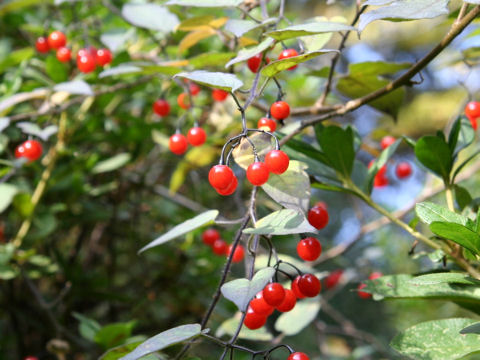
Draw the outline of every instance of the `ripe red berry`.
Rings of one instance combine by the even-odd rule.
[[[380,272],[374,272],[370,274],[368,278],[370,280],[374,280],[379,278],[383,276],[384,275]]]
[[[296,302],[296,297],[295,293],[291,290],[289,289],[285,289],[285,295],[284,299],[281,304],[276,307],[277,310],[281,312],[288,312],[292,310],[295,306]]]
[[[332,272],[326,277],[325,282],[325,286],[327,289],[331,289],[337,285],[343,275],[343,270],[339,269]]]
[[[266,303],[274,307],[279,306],[283,301],[285,297],[285,290],[281,284],[279,283],[269,283],[263,290],[263,297]]]
[[[386,176],[379,173],[377,173],[374,178],[374,182],[373,186],[378,188],[379,187],[383,187],[388,185],[389,184],[389,180],[388,179]]]
[[[187,136],[188,142],[193,146],[199,146],[205,143],[207,137],[206,133],[202,128],[198,127],[193,127],[188,131]]]
[[[164,117],[162,116],[167,116],[170,112],[170,105],[167,100],[163,99],[159,99],[153,103],[153,111],[158,115]]]
[[[278,58],[278,60],[280,60],[296,56],[298,55],[298,52],[294,49],[284,49],[280,54]],[[286,70],[291,71],[297,68],[298,65],[295,65],[291,67]]]
[[[465,114],[469,119],[473,118],[475,119],[479,117],[480,117],[480,102],[476,101],[472,101],[468,103],[467,103],[464,110]]]
[[[468,117],[469,120],[473,129],[476,130],[477,130],[478,126],[477,119],[478,118]]]
[[[361,291],[361,289],[365,288],[367,285],[363,283],[361,284],[359,284],[357,288],[357,293],[360,298],[364,299],[368,299],[372,297],[373,296],[369,293],[364,291]]]
[[[59,49],[60,47],[64,47],[66,44],[66,38],[65,34],[60,31],[53,31],[48,37],[48,44],[50,48],[55,49]]]
[[[272,116],[276,119],[280,120],[284,119],[288,117],[290,113],[290,108],[287,102],[283,101],[276,101],[271,105],[270,112]]]
[[[113,59],[112,53],[108,49],[104,48],[100,49],[99,48],[96,52],[96,57],[95,55],[97,65],[102,66],[102,67],[106,65],[111,63]]]
[[[320,256],[322,249],[320,242],[316,238],[312,237],[308,237],[299,241],[297,245],[297,252],[300,258],[306,261],[314,261]]]
[[[216,240],[220,239],[220,234],[216,229],[210,228],[208,229],[206,229],[202,234],[202,240],[204,244],[212,246]]]
[[[329,215],[327,210],[325,208],[321,207],[314,206],[309,210],[308,215],[308,220],[310,224],[314,227],[319,230],[324,228],[328,223],[329,219]]]
[[[189,98],[187,93],[182,93],[178,95],[177,100],[178,105],[185,110],[190,108],[190,103]]]
[[[220,239],[216,239],[212,246],[213,252],[217,255],[225,255],[227,250],[227,244],[224,240]]]
[[[212,96],[215,101],[221,102],[225,101],[228,96],[229,93],[226,91],[218,89],[214,89],[212,92]]]
[[[40,158],[42,154],[43,151],[41,143],[35,140],[28,140],[19,145],[15,150],[15,157],[17,158],[26,157],[29,161],[30,162],[34,161]]]
[[[269,133],[270,132],[274,132],[276,129],[276,122],[272,119],[264,117],[258,121],[257,126],[260,129],[264,128],[268,128]]]
[[[412,171],[412,169],[410,163],[406,162],[402,162],[398,163],[395,169],[396,174],[398,178],[402,179],[407,177],[411,175]]]
[[[243,260],[245,252],[243,247],[240,243],[236,248],[232,258],[232,262],[237,263]],[[228,257],[230,253],[231,254],[233,248],[233,244],[229,245],[226,253]]]
[[[247,169],[246,175],[251,184],[255,186],[260,186],[264,184],[268,181],[269,175],[269,171],[265,163],[259,162],[255,162],[251,164],[250,164],[248,168]]]
[[[180,155],[186,152],[188,145],[187,140],[185,136],[179,133],[175,133],[177,134],[172,135],[169,140],[169,145],[170,151],[177,155]]]
[[[247,310],[247,312],[244,320],[244,324],[248,329],[253,330],[258,329],[265,325],[265,324],[267,320],[267,316],[256,313],[253,309],[249,307]]]
[[[270,172],[277,174],[281,174],[285,172],[288,168],[289,164],[289,159],[288,155],[284,152],[280,150],[271,150],[265,157],[265,164]]]
[[[24,360],[38,360],[38,358],[34,356],[28,356],[23,359]]]
[[[248,59],[247,64],[248,68],[254,73],[257,73],[260,67],[261,62],[263,54],[261,53],[258,54]],[[266,64],[267,64],[271,61],[270,60],[267,56],[265,59]]]
[[[79,57],[77,57],[77,66],[80,71],[84,73],[89,73],[95,70],[96,65],[94,56],[87,52],[85,54]]]
[[[311,274],[303,274],[298,282],[299,291],[300,290],[305,296],[309,297],[313,297],[317,296],[320,292],[321,288],[321,284],[319,280],[315,275]]]
[[[224,165],[215,165],[210,169],[208,177],[210,183],[214,188],[222,190],[227,188],[232,182],[235,176],[232,170],[228,166]]]
[[[387,135],[381,139],[380,145],[382,149],[385,149],[394,143],[396,140],[393,136]]]
[[[48,43],[47,38],[43,37],[38,37],[36,40],[36,45],[35,43],[36,49],[37,51],[41,53],[47,53],[50,49],[50,47]]]
[[[216,188],[217,193],[221,195],[226,196],[230,195],[234,193],[238,185],[238,180],[236,176],[234,176],[232,181],[228,187],[224,189],[220,189]]]
[[[193,83],[190,83],[189,86],[189,90],[192,96],[194,96],[198,95],[201,89],[200,88],[197,84]]]
[[[263,297],[263,291],[260,291],[250,302],[250,307],[258,314],[268,316],[273,313],[274,309],[274,307],[266,303]]]
[[[305,353],[301,352],[296,352],[291,354],[290,354],[287,360],[309,360],[309,358]]]
[[[57,50],[56,55],[57,59],[61,62],[66,62],[70,61],[71,57],[71,50],[66,47],[62,47]]]
[[[298,284],[301,278],[301,276],[299,275],[293,280],[291,285],[291,289],[294,293],[297,298],[298,299],[302,299],[306,297],[300,290]]]
[[[96,53],[96,48],[92,46],[88,46],[90,47],[80,49],[77,53],[77,62],[80,57],[88,55],[92,55],[95,59]]]

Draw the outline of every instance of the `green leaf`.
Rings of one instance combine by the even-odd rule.
[[[198,215],[193,218],[186,221],[174,227],[164,234],[140,249],[139,253],[151,248],[162,244],[173,239],[185,234],[198,228],[211,223],[215,220],[219,213],[219,210],[209,210]]]
[[[292,67],[296,65],[307,61],[319,56],[327,54],[333,52],[338,52],[337,50],[329,49],[320,50],[309,52],[296,56],[280,60],[274,61],[262,68],[261,73],[264,76],[268,77],[272,77],[279,73]]]
[[[242,232],[248,234],[271,235],[284,235],[302,233],[314,232],[317,230],[309,224],[302,213],[292,209],[281,209],[283,210],[276,211],[257,221],[254,228],[247,228]]]
[[[145,4],[128,3],[122,6],[122,16],[131,24],[139,27],[166,33],[173,31],[179,23],[178,17],[170,12],[167,8],[156,4],[145,3]]]
[[[180,326],[164,331],[140,344],[135,350],[120,359],[121,360],[137,360],[144,356],[158,351],[175,344],[191,339],[200,335],[202,330],[200,324],[189,324]]]
[[[274,23],[276,20],[276,18],[269,18],[259,23],[249,20],[229,19],[225,25],[224,29],[239,38],[245,34],[255,29]]]
[[[418,285],[430,285],[446,283],[458,284],[475,285],[480,285],[480,280],[475,279],[471,277],[466,273],[452,272],[443,272],[441,273],[435,273],[418,276],[415,277],[409,281],[411,284]]]
[[[97,331],[94,337],[94,341],[105,349],[120,345],[130,336],[136,321],[129,321],[131,322],[119,323],[115,323],[107,325],[103,327]]]
[[[142,74],[146,75],[153,74],[163,74],[167,75],[172,76],[176,74],[181,71],[177,67],[168,65],[155,64],[142,62],[133,62],[131,63],[124,63],[116,67],[114,67],[104,70],[99,74],[99,78],[103,78],[111,76],[115,76],[137,74]]]
[[[310,273],[313,271],[310,265],[298,258],[288,255],[282,253],[278,253],[278,258],[283,261],[278,265],[278,269],[292,276],[298,275],[296,269],[287,264],[292,264],[297,268],[304,273]],[[269,256],[266,254],[258,254],[256,258],[255,265],[255,269],[261,269],[269,266],[268,264]],[[272,261],[272,259],[269,260]]]
[[[377,20],[403,20],[426,19],[438,17],[449,13],[448,7],[447,7],[449,0],[372,0],[368,0],[363,3],[363,6],[374,5],[383,6],[381,7],[370,11],[361,15],[360,18],[358,27],[360,32],[370,23]]]
[[[480,322],[476,322],[464,328],[460,331],[460,334],[480,334]]]
[[[389,63],[381,61],[375,62],[364,62],[349,65],[349,71],[348,75],[341,77],[337,83],[337,90],[344,95],[352,99],[364,96],[383,87],[390,82],[380,76],[390,74],[394,74],[401,70],[408,68],[411,65],[407,63]],[[372,101],[368,103],[372,107],[391,115],[396,118],[403,101],[405,91],[402,87],[388,94]]]
[[[475,323],[475,319],[453,318],[451,319],[436,320],[420,323],[409,328],[400,333],[391,341],[390,346],[403,355],[418,360],[452,360],[461,358],[471,353],[480,351],[480,338],[474,334],[467,334],[463,335],[459,332],[469,325]]]
[[[4,0],[0,5],[0,16],[2,16],[8,13],[8,12],[12,12],[18,10],[19,10],[25,7],[28,7],[40,4],[45,4],[52,3],[52,0]]]
[[[273,199],[285,208],[294,209],[304,212],[308,209],[310,198],[310,182],[309,177],[305,170],[308,167],[303,163],[291,159],[287,171],[280,175],[278,175],[271,173],[268,182],[262,186],[263,190]]]
[[[10,205],[13,200],[14,196],[18,193],[19,190],[17,186],[10,184],[4,183],[0,183],[0,213],[1,213]]]
[[[94,341],[96,335],[101,328],[101,325],[95,320],[87,317],[79,313],[74,312],[72,315],[79,321],[79,332],[83,338],[88,339],[86,340]]]
[[[475,254],[480,254],[480,235],[465,226],[456,223],[448,222],[432,222],[430,225],[430,230],[434,233],[439,236],[453,241],[467,249]]]
[[[389,146],[381,152],[380,156],[376,159],[368,169],[368,173],[366,181],[366,188],[368,193],[371,193],[375,176],[378,172],[388,161],[394,154],[400,143],[401,143],[402,139],[401,138],[396,140],[393,144]]]
[[[456,184],[454,186],[455,199],[457,204],[460,209],[461,210],[462,210],[470,204],[473,200],[472,196],[470,194],[467,189],[463,187]]]
[[[204,53],[192,58],[188,59],[190,65],[196,68],[204,68],[208,66],[226,66],[224,65],[237,54],[233,52],[211,52],[209,53]]]
[[[443,221],[456,223],[462,225],[466,225],[467,221],[466,217],[451,211],[444,206],[429,202],[425,202],[417,203],[415,206],[415,210],[417,215],[421,221],[427,224],[431,224],[433,222],[441,222]]]
[[[225,91],[232,92],[238,89],[243,86],[243,82],[237,78],[234,74],[217,72],[211,72],[199,70],[187,73],[189,72],[183,72],[175,75],[174,77],[179,77],[191,80],[200,84],[211,87],[221,89]]]
[[[53,81],[57,83],[66,81],[68,78],[68,67],[57,59],[55,55],[49,55],[46,60],[45,70],[47,74]]]
[[[72,80],[74,81],[65,82],[55,85],[53,89],[56,91],[62,91],[67,92],[71,94],[81,95],[85,95],[89,96],[93,95],[93,91],[89,84],[82,80]]]
[[[294,25],[290,26],[286,28],[266,33],[265,35],[273,38],[278,41],[294,38],[302,36],[315,35],[325,33],[343,31],[355,31],[356,29],[352,26],[341,23],[324,21],[319,22],[313,22],[304,24]]]
[[[475,137],[475,131],[472,127],[470,121],[465,116],[461,116],[455,121],[449,134],[448,143],[452,154],[456,154],[463,149],[467,147],[474,141]]]
[[[240,311],[245,312],[251,299],[268,284],[275,273],[275,269],[271,267],[267,267],[258,271],[251,280],[245,279],[237,279],[226,283],[221,287],[221,291],[224,297],[233,302],[237,306]]]
[[[250,330],[244,326],[242,328],[238,336],[238,338],[242,339],[253,340],[256,342],[261,341],[271,341],[273,338],[272,334],[267,330],[265,326],[255,330]],[[241,317],[241,313],[239,312],[233,317],[229,318],[222,323],[218,328],[215,335],[219,338],[223,337],[224,335],[228,335],[233,336],[236,332],[240,322]]]
[[[235,64],[240,62],[245,61],[258,54],[261,53],[267,49],[273,44],[274,40],[269,38],[266,39],[256,46],[245,49],[240,50],[235,58],[229,61],[225,66],[227,68]]]
[[[414,151],[417,158],[422,164],[444,180],[444,182],[448,182],[451,169],[452,169],[453,161],[449,146],[444,140],[436,136],[424,136],[417,141]]]
[[[316,299],[305,299],[307,300],[297,301],[297,302],[293,310],[282,314],[279,316],[275,324],[275,329],[280,332],[288,336],[295,335],[299,333],[313,321],[316,317],[320,309],[320,302]]]
[[[16,50],[9,52],[7,56],[4,59],[0,60],[0,73],[2,73],[9,67],[15,66],[19,64],[25,60],[29,59],[35,55],[35,51],[30,47]],[[1,14],[1,6],[0,4],[0,16]]]
[[[353,133],[351,128],[343,129],[337,126],[327,126],[317,133],[318,141],[328,161],[329,165],[346,178],[350,177],[352,172],[355,154],[353,140],[354,142]]]
[[[127,153],[120,153],[108,159],[102,161],[96,164],[91,171],[93,174],[97,174],[116,170],[125,165],[130,161],[131,155]]]
[[[170,0],[165,3],[165,5],[178,5],[182,6],[201,7],[236,7],[243,3],[243,0],[204,0],[200,1],[196,0]]]

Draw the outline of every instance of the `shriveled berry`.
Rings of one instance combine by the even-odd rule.
[[[50,48],[54,49],[58,49],[65,46],[66,44],[66,37],[64,33],[60,31],[53,31],[48,37],[48,44]]]
[[[278,60],[280,60],[296,56],[298,55],[298,52],[294,49],[284,49],[280,54],[278,58]],[[297,68],[298,66],[299,65],[295,65],[291,67],[286,70],[291,71]]]
[[[382,149],[385,149],[391,145],[396,141],[395,137],[388,135],[381,139],[380,145]]]
[[[189,97],[187,93],[182,93],[178,95],[177,100],[178,105],[185,110],[190,108],[190,102]]]
[[[300,290],[298,284],[301,278],[301,276],[299,275],[293,280],[291,285],[291,289],[294,293],[297,298],[298,299],[302,299],[306,297]]]
[[[301,352],[296,352],[291,354],[290,354],[287,360],[309,360],[309,358],[305,353]]]
[[[398,178],[403,179],[410,176],[412,172],[412,170],[411,166],[409,162],[403,161],[405,162],[401,162],[396,165],[395,172]]]
[[[270,172],[277,174],[281,174],[285,172],[288,168],[289,164],[289,159],[288,155],[284,152],[280,150],[270,150],[265,157],[265,164]]]
[[[212,92],[212,96],[214,100],[218,102],[221,102],[225,101],[228,96],[229,93],[226,91],[219,89],[214,89]]]
[[[308,220],[310,224],[314,227],[319,230],[324,228],[328,223],[329,219],[329,215],[327,210],[325,208],[321,207],[314,206],[309,210],[308,215]]]
[[[180,155],[186,152],[188,145],[186,137],[182,134],[177,133],[177,134],[172,135],[169,140],[169,147],[171,151],[172,152],[177,155]]]
[[[57,59],[61,62],[67,62],[71,60],[71,50],[66,47],[62,47],[57,50],[56,55]]]
[[[255,186],[260,186],[264,184],[268,181],[269,175],[269,171],[265,163],[259,162],[255,162],[251,164],[250,165],[247,169],[246,175],[251,184]]]
[[[15,150],[15,157],[18,158],[24,157],[28,159],[30,163],[31,162],[34,161],[40,158],[42,154],[43,150],[41,143],[35,140],[28,140],[19,145]]]
[[[316,238],[312,237],[308,237],[299,241],[297,245],[297,252],[300,258],[306,261],[314,261],[320,256],[322,249],[320,242]]]
[[[208,229],[206,229],[202,234],[202,240],[204,244],[212,246],[216,240],[220,239],[220,234],[216,229],[210,228]]]
[[[270,132],[274,132],[276,129],[276,122],[272,119],[264,117],[258,121],[257,126],[259,129],[266,128],[267,128],[266,130]]]
[[[283,101],[276,101],[271,105],[270,112],[272,116],[276,119],[280,120],[284,119],[288,117],[290,113],[290,107],[287,102]]]
[[[228,245],[227,244],[224,240],[220,239],[216,239],[212,246],[213,252],[217,255],[225,255],[227,250]]]
[[[189,143],[193,146],[200,146],[204,144],[207,136],[205,130],[199,127],[193,127],[188,131],[187,135],[187,139]]]
[[[276,307],[277,310],[281,312],[288,312],[292,310],[295,306],[296,302],[296,296],[293,291],[289,289],[285,289],[285,295],[284,299],[281,304]]]
[[[234,178],[234,174],[232,170],[228,166],[224,165],[215,165],[210,169],[208,177],[210,183],[214,188],[219,189],[226,189],[232,182]]]
[[[263,290],[263,297],[266,303],[274,307],[279,306],[283,301],[285,297],[285,290],[281,284],[279,283],[269,283]]]
[[[37,51],[41,53],[47,53],[50,49],[47,38],[43,37],[38,37],[36,40],[36,45],[35,43],[36,49]]]
[[[153,107],[154,112],[159,116],[163,116],[161,117],[167,116],[170,112],[170,105],[167,100],[163,99],[159,99],[154,102]]]
[[[238,244],[236,248],[232,258],[232,262],[237,263],[243,260],[245,252],[243,246],[240,244]],[[231,254],[233,248],[233,244],[230,244],[228,248],[226,253],[227,255]]]
[[[112,53],[108,49],[104,48],[103,48],[96,50],[96,62],[98,65],[103,67],[104,66],[111,63],[113,59]]]
[[[317,296],[320,292],[321,288],[321,284],[319,280],[315,275],[311,274],[306,274],[302,275],[298,283],[299,290],[306,296],[309,297],[313,297]]]
[[[260,328],[265,325],[265,324],[267,320],[267,316],[256,313],[253,309],[249,307],[247,310],[247,312],[244,320],[244,324],[247,328],[251,330],[255,330]]]

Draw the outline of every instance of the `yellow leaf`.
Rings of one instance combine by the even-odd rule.
[[[186,66],[189,64],[189,60],[173,60],[175,61],[171,61],[158,63],[156,64],[160,66],[164,66],[179,67]]]
[[[239,43],[240,47],[244,47],[252,45],[255,45],[259,42],[251,38],[246,37],[242,37],[239,39]]]
[[[177,26],[177,30],[186,31],[190,31],[197,30],[205,26],[211,25],[209,24],[216,19],[214,17],[213,15],[205,15],[203,16],[199,16],[187,19],[183,21]]]
[[[212,163],[216,157],[217,157],[218,153],[217,149],[208,145],[202,145],[204,146],[196,147],[192,148],[185,156],[185,160],[186,160],[194,167],[201,167],[206,166]]]
[[[237,164],[244,169],[247,169],[250,164],[254,162],[254,158],[253,151],[252,147],[249,141],[244,138],[241,139],[240,145],[236,147],[233,151],[233,156]],[[254,144],[258,155],[261,159],[265,156],[267,152],[273,149],[272,142],[272,137],[264,133],[254,133],[253,135],[249,136],[249,140]]]
[[[179,163],[177,167],[173,173],[171,178],[170,180],[169,189],[172,194],[176,193],[181,186],[182,186],[185,181],[186,176],[190,170],[190,164],[184,160]]]
[[[197,30],[190,33],[185,36],[182,40],[179,45],[179,51],[182,52],[186,51],[188,49],[196,44],[200,41],[209,37],[216,34],[215,30],[210,27],[206,26],[204,26],[201,30]]]
[[[223,26],[228,20],[228,18],[227,17],[223,17],[221,18],[215,19],[210,22],[209,23],[210,26],[216,29],[217,29]]]

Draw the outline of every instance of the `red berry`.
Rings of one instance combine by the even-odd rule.
[[[316,238],[312,237],[308,237],[301,240],[297,245],[297,252],[300,258],[306,261],[314,261],[320,256],[322,249],[320,242]]]
[[[384,275],[380,272],[374,272],[370,274],[368,278],[370,280],[374,280],[379,278],[383,276]]]
[[[186,152],[188,145],[187,140],[185,136],[179,133],[175,133],[177,134],[172,135],[169,140],[169,147],[171,151],[172,152],[177,155],[180,155]]]
[[[280,150],[271,150],[265,157],[265,164],[270,172],[277,174],[281,174],[285,172],[288,168],[289,164],[289,159],[288,155],[284,152]]]
[[[233,263],[237,263],[243,260],[245,252],[243,247],[240,243],[236,248],[232,258]],[[226,253],[228,257],[229,255],[230,254],[231,254],[233,248],[233,244],[230,244],[228,248]]]
[[[402,179],[407,177],[411,175],[412,171],[411,165],[407,162],[401,162],[397,164],[395,171],[398,178]]]
[[[220,239],[216,239],[212,246],[213,252],[217,255],[225,255],[227,250],[227,244],[224,240]]]
[[[271,105],[270,112],[273,117],[279,120],[280,120],[284,119],[288,117],[290,113],[290,108],[287,102],[283,101],[276,101]]]
[[[30,162],[34,161],[40,158],[42,154],[43,151],[41,143],[35,140],[28,140],[19,145],[15,150],[15,157],[17,158],[26,157],[29,161]]]
[[[57,50],[56,55],[57,59],[61,62],[67,62],[71,60],[71,50],[66,47],[62,47]]]
[[[278,58],[278,60],[280,60],[296,56],[298,55],[298,52],[294,49],[284,49],[280,54]],[[298,65],[295,65],[291,67],[286,70],[291,71],[297,68]]]
[[[261,290],[250,302],[250,306],[257,314],[262,315],[268,316],[273,313],[274,309],[274,307],[266,303],[263,297],[263,293]]]
[[[253,73],[257,73],[260,67],[261,62],[263,54],[261,53],[258,54],[248,59],[247,63],[248,67]],[[267,65],[270,61],[268,57],[266,57],[265,60],[265,61]]]
[[[288,312],[292,310],[295,306],[296,302],[296,297],[295,293],[291,290],[289,289],[285,289],[285,295],[284,299],[281,304],[276,307],[277,310],[281,312]]]
[[[65,34],[60,31],[53,31],[48,37],[48,44],[50,48],[54,49],[58,49],[65,46],[66,44],[66,38]]]
[[[287,360],[309,360],[309,358],[305,353],[301,352],[296,352],[291,354],[290,354]]]
[[[392,136],[388,136],[390,135],[383,137],[381,140],[380,145],[382,149],[385,149],[394,143],[397,140]]]
[[[376,187],[383,187],[388,185],[389,183],[389,181],[387,177],[386,176],[379,173],[377,173],[374,178],[374,182],[373,186]]]
[[[269,175],[269,171],[265,163],[259,162],[255,162],[251,164],[250,165],[247,169],[246,175],[251,184],[255,186],[260,186],[264,184],[268,181]]]
[[[313,297],[317,296],[320,292],[321,288],[321,284],[319,280],[315,275],[311,274],[303,274],[298,282],[299,291],[300,290],[305,296],[309,297]]]
[[[198,127],[194,127],[189,130],[187,134],[187,138],[189,143],[193,146],[199,146],[205,143],[206,139],[206,133],[202,128]]]
[[[89,73],[95,70],[96,65],[94,55],[88,53],[88,52],[83,55],[79,57],[77,57],[77,66],[80,71],[84,73]]]
[[[28,356],[23,359],[24,360],[38,360],[38,358],[34,356]]]
[[[329,215],[327,210],[325,208],[321,207],[314,206],[309,210],[308,215],[308,220],[310,224],[314,227],[319,230],[324,228],[328,223],[329,219]]]
[[[180,107],[184,109],[188,109],[190,108],[190,104],[189,97],[187,93],[180,93],[177,98],[177,102]]]
[[[320,207],[326,209],[324,210],[328,210],[328,205],[323,201],[319,201],[313,206],[316,207]]]
[[[266,303],[274,307],[279,306],[283,301],[285,297],[285,290],[281,284],[279,283],[269,283],[263,290],[263,297]]]
[[[220,234],[216,229],[210,228],[209,228],[202,233],[202,240],[204,244],[212,246],[216,240],[220,239]]]
[[[233,172],[228,166],[224,165],[215,165],[210,169],[208,177],[210,184],[216,189],[223,190],[227,188],[231,184],[235,177]]]
[[[232,181],[228,187],[224,189],[220,189],[216,188],[217,193],[221,195],[226,196],[230,195],[234,193],[238,185],[238,180],[236,176],[234,176]]]
[[[256,313],[253,309],[249,307],[247,310],[247,312],[244,320],[244,324],[248,329],[253,330],[258,329],[265,325],[265,324],[267,320],[267,316]]]
[[[301,276],[299,275],[292,281],[291,288],[295,295],[298,299],[302,299],[306,297],[300,290],[298,284],[301,278]]]
[[[198,95],[201,89],[200,88],[197,84],[193,83],[190,83],[189,86],[189,90],[192,96],[194,96]]]
[[[336,286],[340,280],[343,274],[343,270],[339,269],[332,272],[326,277],[325,282],[325,287],[328,289],[330,289]]]
[[[257,126],[260,129],[264,128],[267,127],[269,132],[274,132],[276,129],[276,122],[273,120],[269,118],[263,117],[258,121]]]
[[[106,65],[111,63],[113,59],[112,53],[108,49],[104,48],[100,49],[99,48],[96,52],[96,61],[97,65],[102,66],[102,67]]]
[[[480,117],[480,102],[476,101],[472,101],[468,103],[467,103],[464,110],[465,114],[469,119],[472,118],[476,119],[476,118]]]
[[[214,89],[212,92],[212,96],[214,100],[218,102],[222,102],[225,101],[228,96],[229,93],[226,91],[218,89]]]
[[[469,117],[467,116],[470,122],[473,129],[476,130],[477,130],[478,126],[477,122],[477,118]]]
[[[95,47],[91,46],[87,47],[89,48],[84,48],[80,49],[77,53],[77,62],[80,57],[88,55],[96,56],[96,51],[97,51]]]
[[[361,291],[361,289],[365,288],[367,285],[363,283],[361,284],[359,284],[357,288],[357,293],[360,298],[364,299],[368,299],[372,297],[373,296],[369,293],[364,291]]]
[[[153,105],[153,111],[158,115],[164,117],[162,116],[167,116],[170,112],[170,105],[167,100],[163,99],[158,99],[160,100],[155,101]]]
[[[35,46],[36,46],[36,50],[41,53],[47,53],[50,49],[50,47],[48,43],[47,38],[43,37],[38,37],[40,38],[37,38]]]

